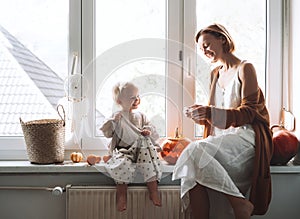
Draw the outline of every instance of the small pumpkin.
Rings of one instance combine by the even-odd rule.
[[[83,160],[83,156],[81,152],[72,152],[70,156],[70,158],[74,163],[78,163],[82,161]]]
[[[182,137],[179,136],[178,128],[176,128],[174,137],[170,137],[165,140],[162,144],[162,146],[161,157],[169,164],[174,165],[177,161],[178,158],[187,145],[191,142],[188,138]]]
[[[285,165],[297,154],[299,146],[299,142],[297,137],[290,131],[287,130],[282,127],[279,126],[279,131],[274,132],[273,137],[273,142],[274,148],[272,157],[271,161],[271,165]],[[278,127],[276,125],[271,128],[273,130],[274,127]]]

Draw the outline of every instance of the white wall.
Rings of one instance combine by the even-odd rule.
[[[53,196],[50,191],[32,190],[0,190],[0,219],[66,219],[66,196],[65,192],[62,196]],[[299,187],[300,183],[300,171],[289,172],[281,171],[279,172],[273,171],[272,176],[272,189],[273,191],[271,203],[269,210],[265,216],[253,216],[252,219],[284,219],[299,218],[300,212],[299,208],[300,198],[300,191]],[[113,181],[105,175],[98,173],[65,173],[61,174],[51,173],[36,173],[24,174],[20,173],[14,174],[9,173],[5,174],[0,174],[0,186],[44,186],[48,187],[59,186],[63,187],[68,184],[77,185],[112,185]],[[160,184],[162,185],[171,183],[179,185],[179,182],[172,182],[170,176],[165,178]]]
[[[52,195],[51,191],[41,190],[14,190],[0,189],[0,219],[66,219],[66,192],[61,196],[56,196]],[[47,173],[46,172],[40,173],[0,173],[0,188],[7,187],[48,187],[52,188],[57,186],[65,187],[67,185],[86,185],[97,186],[101,185],[105,186],[110,185],[115,185],[114,181],[106,175],[99,172],[83,172]],[[159,185],[179,185],[180,181],[171,181],[171,175],[166,175],[166,177],[162,178]]]

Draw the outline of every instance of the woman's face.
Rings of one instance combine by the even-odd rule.
[[[211,61],[213,63],[217,62],[221,57],[224,52],[223,47],[224,41],[222,38],[218,38],[213,35],[208,33],[205,33],[201,35],[198,40],[198,44],[200,49],[206,57],[208,57]]]
[[[121,94],[119,98],[119,103],[124,111],[131,111],[138,108],[138,107],[140,103],[140,98],[138,93],[138,89],[137,89],[133,87],[128,87],[123,90],[122,90]]]

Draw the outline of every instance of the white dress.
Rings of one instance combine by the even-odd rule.
[[[209,188],[210,210],[210,218],[217,219],[225,219],[234,218],[233,211],[226,197],[222,193],[238,197],[245,197],[251,185],[251,179],[255,153],[255,134],[250,124],[235,128],[231,127],[225,130],[214,128],[213,134],[205,139],[192,142],[188,145],[179,158],[175,166],[173,174],[173,180],[177,179],[181,179],[181,195],[185,208],[189,203],[189,195],[188,191],[194,187],[198,183]],[[230,83],[223,90],[217,82],[215,96],[216,107],[221,108],[235,108],[240,105],[241,101],[240,91],[241,89],[241,84],[238,77],[238,69]]]
[[[112,118],[105,121],[101,128],[100,128],[105,136],[112,139],[110,147],[110,155],[112,156],[104,166],[109,175],[119,184],[136,182],[134,183],[146,182],[156,180],[160,180],[162,175],[161,168],[161,164],[158,155],[154,146],[157,145],[156,141],[159,136],[154,127],[142,112],[136,112],[126,113],[122,112],[122,118],[116,123]],[[147,129],[151,131],[151,136],[144,136],[140,134],[143,129]]]

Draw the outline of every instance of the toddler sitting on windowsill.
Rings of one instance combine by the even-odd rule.
[[[104,122],[104,123],[100,129],[106,138],[112,138],[110,145],[109,155],[102,157],[105,163],[105,167],[110,176],[115,180],[117,188],[117,207],[120,212],[126,210],[127,202],[127,185],[134,181],[136,170],[137,169],[141,172],[146,183],[150,194],[150,198],[155,206],[161,206],[161,201],[157,186],[157,182],[161,179],[161,164],[157,152],[160,148],[158,144],[155,142],[159,137],[154,127],[143,113],[136,111],[140,103],[139,90],[134,84],[128,82],[123,84],[118,83],[113,89],[113,97],[116,103],[121,107],[120,111],[114,113],[111,118]]]

